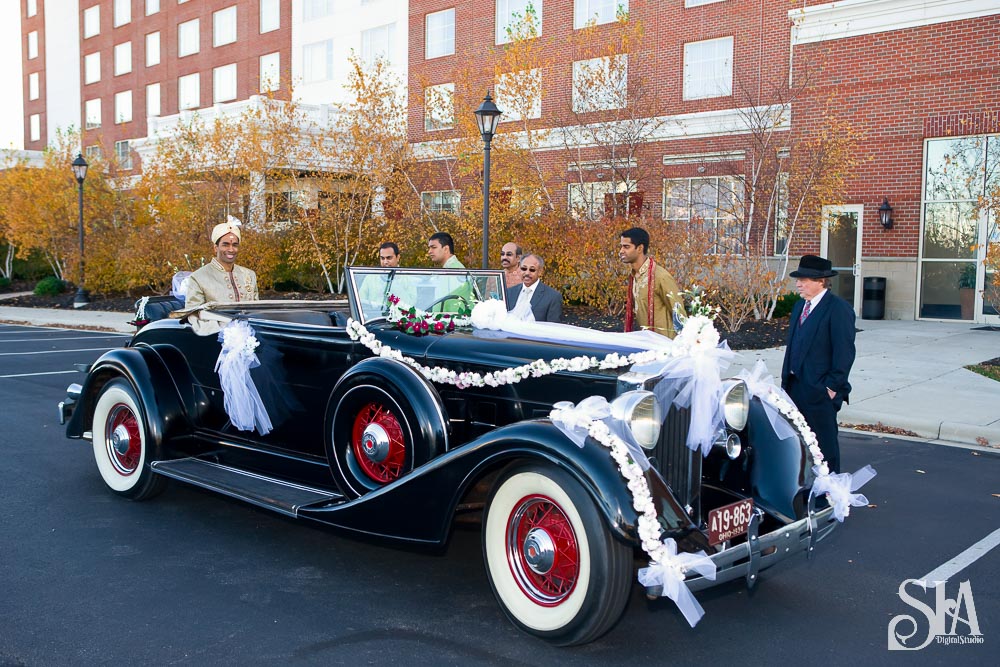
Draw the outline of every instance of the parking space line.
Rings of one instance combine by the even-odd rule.
[[[36,351],[26,352],[14,352],[0,353],[0,356],[8,356],[31,355],[43,354],[66,353],[73,352],[96,351],[107,351],[114,348],[102,347],[100,348],[89,348],[79,349],[57,350]]]
[[[105,338],[128,338],[129,334],[105,334],[107,335],[83,336],[78,336],[55,338],[39,338],[17,339],[12,339],[0,338],[0,343],[11,342],[46,342],[53,341],[76,340],[98,339]],[[6,335],[2,332],[0,332],[0,336]]]
[[[63,371],[41,372],[17,374],[0,375],[0,379],[5,378],[14,378],[25,377],[60,374],[79,373],[79,370],[65,370]]]
[[[1000,545],[1000,528],[993,532],[952,559],[933,570],[920,579],[928,583],[936,581],[947,581],[956,574],[987,554],[992,549]]]

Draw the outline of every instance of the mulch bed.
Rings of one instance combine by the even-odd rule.
[[[733,350],[760,349],[779,346],[785,343],[789,322],[787,318],[768,321],[751,321],[744,324],[738,332],[722,332],[722,336]],[[566,305],[563,312],[563,322],[601,331],[620,332],[623,328],[623,318],[619,316],[610,316],[589,307],[577,305]],[[23,307],[73,309],[74,293],[53,296],[31,295],[0,300],[0,305]],[[134,312],[136,302],[143,294],[131,296],[90,294],[91,303],[86,307],[92,310],[119,312]],[[265,291],[261,293],[261,299],[321,300],[345,297],[317,293],[283,292]]]

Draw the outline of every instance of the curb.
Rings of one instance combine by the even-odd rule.
[[[986,446],[1000,444],[1000,426],[995,423],[981,425],[892,414],[868,412],[861,410],[845,410],[838,415],[838,420],[853,423],[876,425],[880,423],[886,426],[901,428],[914,432],[920,437],[932,440],[941,440],[966,444],[983,446],[982,439],[986,439]]]

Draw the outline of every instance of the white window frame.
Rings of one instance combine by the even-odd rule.
[[[575,182],[568,184],[567,193],[567,205],[572,216],[578,219],[598,220],[604,215],[605,209],[604,203],[606,194],[625,194],[637,191],[637,180],[609,180]]]
[[[177,56],[180,58],[196,54],[200,52],[200,19],[197,18],[178,24],[178,47]]]
[[[789,207],[788,172],[779,172],[774,186],[776,190],[776,201],[773,213],[774,237],[774,256],[779,257],[787,257],[789,248],[788,229]]]
[[[145,0],[145,15],[148,16],[156,14],[160,11],[160,0]]]
[[[30,31],[27,36],[27,59],[33,59],[38,57],[38,31]]]
[[[85,129],[90,130],[102,127],[102,102],[101,98],[86,100],[84,106],[85,110],[84,117]]]
[[[155,32],[149,33],[145,36],[145,67],[152,67],[161,63],[161,36],[159,31]]]
[[[131,22],[131,0],[114,0],[113,7],[113,27],[119,27],[127,24]]]
[[[85,39],[100,35],[100,5],[94,5],[85,9],[83,13],[83,38]]]
[[[33,114],[29,116],[29,141],[38,141],[41,139],[40,126],[40,114]]]
[[[40,95],[40,76],[38,72],[29,73],[28,80],[28,100],[37,100]]]
[[[261,93],[273,92],[280,89],[280,52],[274,52],[259,57],[259,89]]]
[[[628,54],[620,54],[615,56],[595,58],[573,62],[572,85],[572,107],[574,112],[579,113],[619,109],[627,107]],[[584,91],[582,78],[593,68],[599,68],[598,77],[603,78],[604,88]],[[612,57],[617,61],[613,71],[610,63]]]
[[[730,175],[721,176],[703,176],[684,178],[663,179],[662,199],[662,218],[667,222],[689,222],[694,216],[695,208],[700,205],[694,200],[696,182],[714,183],[715,202],[712,206],[715,214],[702,217],[703,222],[713,228],[715,237],[714,252],[741,253],[741,248],[730,247],[720,239],[720,226],[724,227],[727,222],[732,225],[739,225],[742,217],[732,212],[728,212],[719,206],[720,195],[723,191],[719,185],[724,182],[728,185],[725,192],[732,193],[735,198],[734,206],[738,208],[745,200],[745,182],[741,177]],[[684,216],[672,215],[673,207],[669,205],[668,192],[671,184],[686,183],[687,199]],[[737,233],[738,245],[742,245],[742,235]],[[706,207],[708,203],[703,203],[699,206]],[[734,236],[726,234],[726,239]]]
[[[529,71],[514,72],[502,74],[497,80],[494,89],[495,103],[502,112],[499,122],[519,121],[524,119],[522,112],[527,107],[527,119],[537,119],[541,117],[542,106],[541,91],[541,70],[536,68]],[[514,86],[533,94],[530,106],[512,98],[513,93],[507,93],[507,87]]]
[[[91,165],[102,157],[101,147],[98,145],[90,145],[85,148],[85,156],[88,161]]]
[[[162,105],[161,86],[158,82],[147,85],[145,94],[146,104],[146,117],[157,117],[161,115],[162,111]]]
[[[303,58],[303,75],[302,79],[305,84],[321,82],[331,80],[333,76],[333,39],[329,39],[302,45]],[[317,67],[317,58],[322,56],[322,67]]]
[[[132,153],[129,140],[121,140],[115,142],[115,157],[119,168],[123,170],[131,170],[133,166],[132,163]]]
[[[280,29],[280,0],[259,0],[259,33],[262,34]]]
[[[627,0],[574,0],[574,29],[580,29],[586,27],[592,20],[595,25],[610,23],[616,21],[619,8],[627,13],[629,8]]]
[[[178,85],[178,107],[179,111],[190,109],[196,109],[200,107],[200,74],[196,72],[191,74],[179,77],[177,81]]]
[[[101,52],[97,51],[84,56],[84,84],[90,84],[101,81]]]
[[[237,97],[237,67],[236,62],[222,66],[213,69],[213,103],[220,103],[235,100]]]
[[[719,2],[723,2],[725,0],[685,0],[684,8],[691,8],[698,7],[710,4],[714,4]]]
[[[731,96],[732,92],[734,40],[732,36],[685,43],[683,50],[683,100],[691,100]],[[709,48],[713,51],[710,58],[705,53]],[[707,73],[704,68],[711,68]]]
[[[361,31],[361,60],[368,66],[373,66],[379,55],[391,64],[395,45],[395,36],[396,22]]]
[[[455,89],[455,83],[444,83],[424,88],[424,128],[426,132],[451,129],[454,125],[454,104],[453,100]],[[439,107],[438,101],[442,102]]]
[[[114,62],[114,75],[117,76],[127,74],[132,72],[132,46],[130,41],[115,44],[113,52]]]
[[[439,190],[437,191],[425,191],[421,192],[421,207],[423,211],[431,213],[444,212],[456,215],[461,211],[461,193],[457,190]]]
[[[507,43],[511,41],[507,31],[516,27],[520,21],[515,21],[513,16],[516,12],[522,21],[529,7],[533,9],[536,16],[535,34],[531,35],[533,37],[542,35],[543,9],[543,0],[496,0],[495,33],[495,43],[498,45]]]
[[[333,0],[303,0],[303,21],[307,22],[324,18],[333,14],[334,10],[334,4]]]
[[[425,59],[431,59],[455,54],[455,8],[450,8],[441,11],[430,13],[425,16]]]
[[[132,90],[125,90],[114,94],[114,124],[123,124],[133,121],[132,104]]]
[[[219,47],[237,42],[238,21],[237,20],[237,5],[232,6],[219,10],[213,13],[213,47]]]

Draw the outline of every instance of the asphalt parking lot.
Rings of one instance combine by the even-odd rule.
[[[813,559],[795,558],[763,573],[754,592],[735,582],[697,594],[707,616],[692,630],[669,600],[646,601],[636,585],[624,618],[606,637],[585,647],[558,650],[523,634],[509,624],[494,601],[484,572],[477,528],[458,528],[447,552],[441,558],[365,544],[177,483],[151,502],[133,503],[114,497],[99,480],[88,443],[65,439],[54,408],[69,383],[83,379],[72,365],[91,362],[128,339],[125,335],[0,324],[0,526],[0,665],[413,664],[654,664],[722,661],[734,663],[887,664],[901,662],[900,653],[888,650],[888,628],[898,615],[912,616],[916,625],[896,624],[911,646],[934,634],[921,609],[898,597],[902,581],[946,572],[945,598],[959,602],[957,635],[967,636],[972,606],[982,643],[949,644],[937,641],[904,657],[908,664],[995,665],[1000,632],[1000,548],[987,548],[1000,538],[1000,454],[859,434],[842,435],[844,469],[853,470],[871,462],[879,474],[864,489],[872,506],[855,509],[844,525],[819,546]],[[908,593],[935,612],[935,594],[910,587]]]

